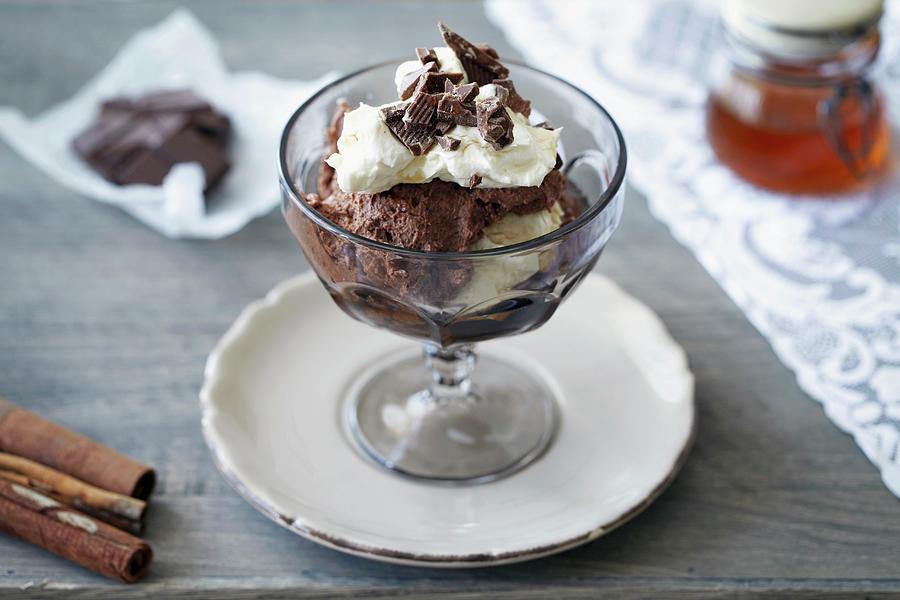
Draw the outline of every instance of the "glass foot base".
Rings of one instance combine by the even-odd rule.
[[[388,469],[414,478],[451,483],[483,483],[508,475],[526,466],[540,456],[552,440],[556,426],[556,400],[550,388],[537,374],[492,356],[480,356],[473,371],[474,354],[469,351],[470,363],[466,368],[465,386],[447,388],[435,384],[433,373],[423,362],[421,355],[407,352],[387,357],[360,374],[348,390],[344,410],[345,425],[353,440],[364,453]],[[437,360],[426,351],[426,361]],[[449,389],[455,394],[441,393]]]

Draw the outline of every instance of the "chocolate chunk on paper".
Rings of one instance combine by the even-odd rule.
[[[495,79],[504,79],[508,77],[509,73],[508,69],[499,62],[496,57],[487,51],[466,40],[439,22],[438,27],[445,44],[452,49],[461,63],[469,80],[482,85],[490,83]]]
[[[436,142],[433,128],[406,123],[403,120],[407,107],[405,103],[381,108],[381,114],[382,118],[394,136],[414,155],[421,155],[428,151]]]
[[[231,123],[227,116],[217,111],[204,99],[187,89],[155,91],[138,98],[112,98],[101,103],[100,113],[93,123],[72,141],[73,148],[87,163],[106,179],[118,185],[137,184],[160,185],[175,164],[186,162],[198,162],[205,173],[207,192],[215,187],[231,167],[226,154],[226,147],[231,130]]]
[[[403,76],[398,87],[398,94],[401,100],[406,100],[412,96],[418,84],[421,77],[427,73],[436,72],[438,69],[436,62],[430,62]]]
[[[499,150],[513,142],[513,123],[500,99],[496,97],[492,97],[477,103],[477,126],[484,140],[489,143],[494,150]]]
[[[495,79],[492,83],[500,89],[505,89],[507,93],[506,105],[515,112],[523,114],[526,118],[530,116],[531,112],[531,102],[521,97],[516,90],[513,82],[509,79]]]

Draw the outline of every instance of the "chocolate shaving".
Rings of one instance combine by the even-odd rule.
[[[437,62],[437,57],[434,48],[416,48],[415,52],[418,58],[423,65],[432,62]]]
[[[453,95],[448,94],[444,94],[440,99],[438,106],[438,119],[441,121],[448,121],[457,125],[470,126],[477,126],[477,120],[476,115],[472,110]]]
[[[496,79],[506,79],[510,72],[488,51],[471,43],[447,28],[444,24],[439,22],[438,27],[445,44],[452,49],[461,63],[469,80],[482,85],[487,84]]]
[[[416,93],[412,100],[406,107],[402,121],[407,124],[413,124],[426,127],[431,126],[436,119],[436,113],[439,99],[439,95],[423,93],[421,91]]]
[[[481,176],[477,174],[473,174],[468,181],[468,188],[473,188],[477,186],[482,181],[482,177]]]
[[[550,123],[550,122],[546,120],[534,125],[534,127],[542,128],[545,129],[549,130],[553,130],[554,128]]]
[[[416,88],[420,78],[424,75],[431,72],[436,72],[438,69],[436,62],[430,62],[416,69],[410,73],[404,75],[398,88],[398,93],[401,100],[405,100],[412,96]]]
[[[463,73],[453,72],[448,73],[442,72],[428,72],[419,78],[418,82],[415,88],[415,93],[427,93],[432,94],[444,92],[448,82],[452,85],[461,81],[463,77]]]
[[[508,93],[508,98],[505,103],[509,108],[516,112],[523,114],[526,118],[530,116],[531,110],[531,102],[521,97],[516,90],[513,82],[509,79],[495,79],[492,83],[500,89],[505,89]]]
[[[554,167],[554,169],[560,169],[563,165],[564,164],[562,158],[557,152],[556,157],[556,161]]]
[[[441,136],[436,139],[438,143],[443,149],[453,151],[458,149],[462,141],[459,139],[447,136]]]
[[[477,126],[484,140],[488,142],[494,150],[499,150],[513,142],[513,123],[507,112],[505,107],[496,96],[477,103]]]
[[[408,105],[400,104],[382,108],[380,112],[382,117],[389,129],[396,138],[409,149],[412,154],[417,156],[426,153],[436,142],[433,129],[412,124],[404,123],[403,119]]]

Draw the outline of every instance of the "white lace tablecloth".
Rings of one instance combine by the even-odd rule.
[[[623,128],[629,149],[629,181],[645,194],[653,214],[667,224],[675,237],[692,252],[767,339],[784,364],[795,372],[800,386],[822,404],[830,420],[853,437],[869,459],[881,470],[883,481],[894,494],[900,496],[900,204],[900,176],[896,175],[876,190],[866,194],[822,199],[791,197],[764,192],[737,179],[713,157],[704,136],[705,69],[720,36],[715,2],[697,0],[621,1],[488,0],[487,13],[531,64],[555,73],[584,88],[606,106]],[[889,1],[882,27],[884,43],[876,75],[886,91],[895,131],[900,128],[900,0]]]

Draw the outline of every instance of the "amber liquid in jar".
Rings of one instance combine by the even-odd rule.
[[[707,106],[707,128],[709,141],[719,159],[745,180],[761,187],[782,192],[819,194],[850,191],[870,185],[884,170],[889,154],[890,133],[881,96],[875,90],[867,102],[852,94],[834,103],[834,88],[790,86],[735,74],[725,90],[710,95]],[[833,108],[823,123],[822,107],[830,101]],[[847,153],[842,157],[840,144]]]

